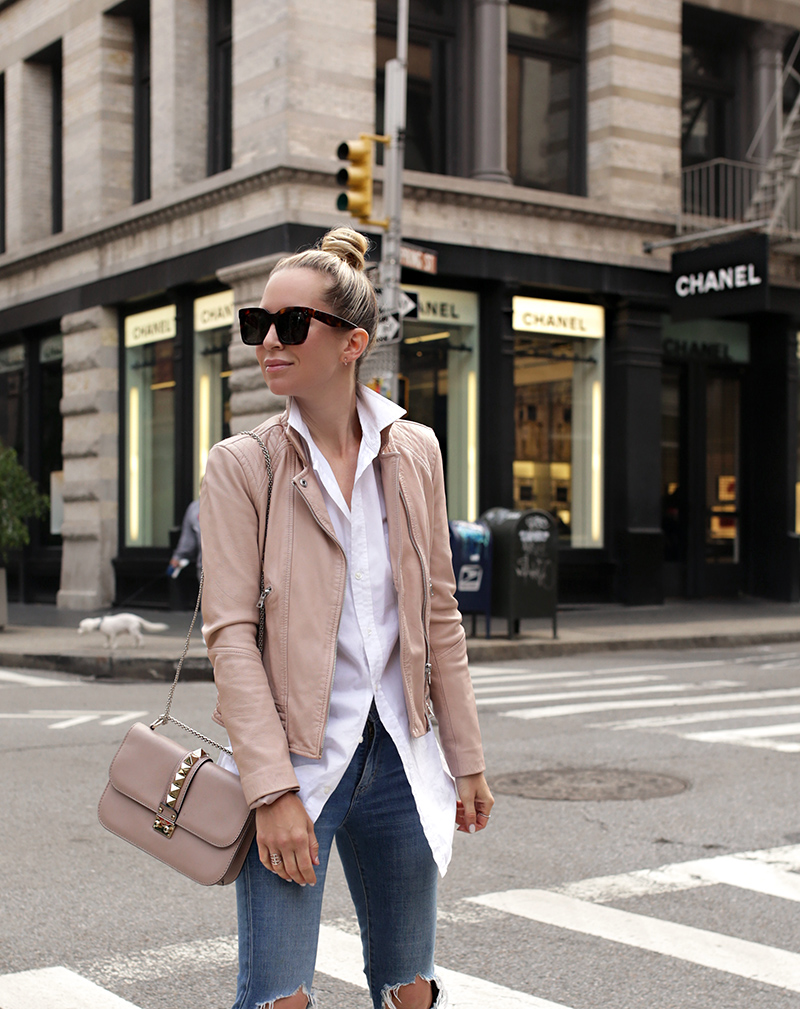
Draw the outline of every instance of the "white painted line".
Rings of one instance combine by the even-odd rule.
[[[473,902],[542,923],[656,953],[792,991],[800,991],[800,954],[702,929],[649,917],[543,890],[514,890],[468,898]]]
[[[777,715],[800,714],[800,705],[777,705],[758,708],[750,706],[744,708],[727,711],[713,711],[699,712],[670,716],[658,716],[622,721],[617,723],[603,722],[588,727],[598,727],[619,729],[661,728],[686,724],[746,719],[750,720],[761,717],[773,717]]]
[[[746,701],[757,701],[800,696],[800,688],[788,688],[762,691],[752,691],[724,694],[698,695],[683,697],[571,704],[537,708],[522,709],[513,711],[501,712],[502,716],[526,719],[532,719],[594,713],[605,711],[619,711],[640,708],[649,708],[728,703]],[[704,684],[705,688],[714,684]]]
[[[674,663],[657,663],[645,665],[550,672],[535,672],[535,667],[497,667],[488,665],[470,664],[469,668],[471,676],[522,675],[542,679],[581,677],[593,675],[625,674],[630,673],[714,667],[730,664],[724,660],[705,660],[701,661]]]
[[[576,696],[573,688],[626,684],[663,682],[665,677],[656,675],[652,676],[639,675],[631,677],[614,677],[578,680],[569,683],[569,693],[562,696]],[[519,690],[521,685],[518,681],[510,685],[496,685],[495,681],[484,683],[477,681],[473,681],[473,688],[476,695],[514,691]],[[556,686],[566,686],[560,683]],[[673,686],[665,689],[675,689]]]
[[[499,985],[482,979],[436,966],[436,970],[448,991],[450,1003],[461,1009],[485,1009],[489,1006],[493,1009],[568,1009],[568,1007]],[[317,958],[317,970],[327,975],[365,989],[367,985],[363,970],[363,958],[360,938],[323,924],[320,933],[320,940]]]
[[[697,684],[660,684],[653,686],[600,690],[591,690],[582,692],[570,691],[558,693],[519,695],[499,698],[483,698],[478,701],[479,706],[484,706],[514,703],[528,703],[545,702],[562,699],[584,697],[609,697],[619,695],[627,696],[636,694],[655,693],[685,693],[692,690],[724,688],[741,685],[735,681],[711,681]],[[662,703],[669,704],[673,701],[669,699]],[[618,705],[612,704],[612,709]]]
[[[59,966],[0,976],[0,1009],[90,1009],[138,1009],[133,1004],[63,967]]]
[[[600,903],[708,886],[721,883],[786,899],[800,901],[800,844],[775,848],[751,851],[663,865],[653,869],[636,870],[628,873],[585,879],[553,888],[557,892],[577,899],[594,901]]]
[[[88,713],[72,717],[65,720],[53,723],[48,726],[51,729],[59,730],[73,727],[82,724],[97,720],[98,716],[93,713]]]
[[[0,683],[4,683],[34,687],[63,686],[69,687],[74,686],[84,685],[81,681],[74,679],[53,679],[41,676],[20,673],[5,669],[0,669]]]
[[[104,726],[115,726],[123,723],[127,721],[133,721],[148,716],[148,711],[132,711],[128,712],[122,713],[114,717],[102,720],[100,724]]]
[[[707,732],[691,733],[681,733],[681,738],[691,741],[716,744],[721,743],[745,746],[754,748],[767,749],[782,753],[800,753],[800,742],[780,742],[772,738],[755,738],[747,734],[747,730],[716,730]]]

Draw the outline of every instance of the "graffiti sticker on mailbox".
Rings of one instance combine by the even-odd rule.
[[[540,588],[546,591],[552,590],[555,586],[556,569],[552,555],[554,546],[550,543],[552,532],[551,523],[546,515],[533,513],[526,516],[518,529],[520,548],[516,563],[516,573],[518,577],[534,583]]]

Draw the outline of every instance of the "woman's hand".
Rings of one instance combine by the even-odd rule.
[[[458,830],[462,832],[474,833],[487,827],[494,800],[483,773],[475,774],[457,777],[456,782],[459,798],[457,804],[456,821]]]
[[[286,880],[290,880],[302,885],[317,883],[314,866],[319,865],[318,851],[319,847],[315,834],[313,823],[296,793],[289,791],[270,804],[256,807],[256,833],[260,860],[264,866]]]

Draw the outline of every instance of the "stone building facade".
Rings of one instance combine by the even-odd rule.
[[[537,0],[444,0],[411,4],[408,135],[403,214],[404,242],[435,253],[436,274],[405,267],[402,283],[418,307],[408,320],[401,366],[409,415],[433,424],[446,452],[452,517],[474,519],[490,506],[543,507],[559,517],[564,596],[652,603],[668,592],[691,595],[738,591],[796,599],[797,388],[795,339],[800,313],[800,280],[792,247],[772,247],[769,256],[770,305],[670,329],[671,256],[687,167],[721,157],[739,161],[766,115],[800,23],[800,0],[566,0],[557,8]],[[320,0],[0,0],[0,69],[3,139],[0,149],[0,437],[14,444],[56,504],[49,526],[38,527],[11,583],[20,596],[87,611],[129,599],[166,605],[172,589],[160,580],[183,509],[196,494],[208,445],[280,409],[262,382],[250,350],[229,336],[237,307],[257,303],[273,262],[348,219],[335,210],[338,143],[382,128],[383,67],[394,51],[395,6],[382,0],[338,0],[335,14]],[[781,128],[775,114],[759,137],[761,159],[769,157]],[[767,465],[781,470],[769,501],[761,478]],[[670,358],[665,342],[707,350]],[[693,443],[718,439],[700,459]],[[715,426],[737,431],[723,446]],[[377,256],[382,229],[368,227]],[[375,169],[378,215],[383,167]],[[731,364],[710,369],[709,353]],[[580,333],[591,315],[599,329]]]

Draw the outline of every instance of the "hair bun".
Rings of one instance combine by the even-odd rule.
[[[365,269],[366,263],[365,257],[371,243],[365,236],[349,227],[338,227],[328,232],[323,238],[320,244],[321,251],[332,254],[357,271],[361,272]]]

